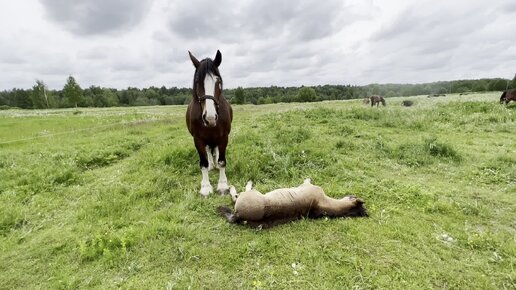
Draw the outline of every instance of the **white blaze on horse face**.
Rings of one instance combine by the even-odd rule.
[[[205,116],[205,120],[207,121],[209,126],[216,126],[217,114],[214,101],[206,98],[203,115]],[[214,76],[210,74],[207,74],[204,81],[205,94],[207,95],[214,96],[215,94],[215,87],[217,84],[217,77]]]

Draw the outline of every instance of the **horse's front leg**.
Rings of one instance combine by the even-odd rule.
[[[224,194],[228,192],[229,190],[229,186],[227,178],[225,171],[226,167],[226,159],[225,155],[227,144],[227,136],[215,149],[215,159],[217,160],[217,164],[216,165],[219,170],[219,178],[218,183],[217,190],[220,194]]]
[[[211,193],[213,192],[213,189],[210,183],[208,174],[209,168],[208,153],[206,149],[206,144],[200,140],[196,139],[194,142],[199,155],[199,162],[201,170],[202,176],[201,186],[200,193],[202,196],[206,197]]]

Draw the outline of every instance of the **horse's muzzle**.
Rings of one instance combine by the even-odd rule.
[[[206,116],[206,114],[203,114],[202,119],[203,117],[203,122],[206,127],[215,127],[217,124],[218,115],[210,116]]]

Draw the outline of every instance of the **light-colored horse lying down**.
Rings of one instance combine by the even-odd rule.
[[[336,199],[326,196],[322,188],[311,184],[311,179],[307,179],[299,187],[277,189],[267,193],[263,194],[253,188],[252,182],[248,182],[244,191],[238,195],[234,186],[230,186],[230,193],[234,203],[234,211],[224,205],[218,208],[219,212],[231,223],[245,224],[251,227],[260,228],[267,228],[305,217],[309,218],[332,217],[364,217],[368,216],[366,209],[363,206],[364,201],[353,196],[347,196],[340,199]]]

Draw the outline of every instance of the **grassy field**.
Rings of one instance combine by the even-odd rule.
[[[373,108],[363,105],[361,100],[314,103],[234,106],[235,116],[229,144],[227,173],[230,183],[242,190],[247,180],[253,180],[258,190],[265,192],[274,188],[299,185],[306,176],[334,197],[353,194],[365,199],[370,218],[304,220],[261,231],[229,224],[215,212],[218,205],[231,205],[229,196],[213,195],[204,200],[198,193],[201,178],[196,151],[184,121],[185,106],[35,111],[0,111],[0,289],[75,289],[79,288],[170,289],[504,289],[516,289],[516,104],[505,107],[498,104],[499,93],[434,98],[418,97],[387,99],[388,107]],[[414,100],[413,107],[401,107],[403,99]],[[212,170],[210,177],[215,187],[218,174]]]

